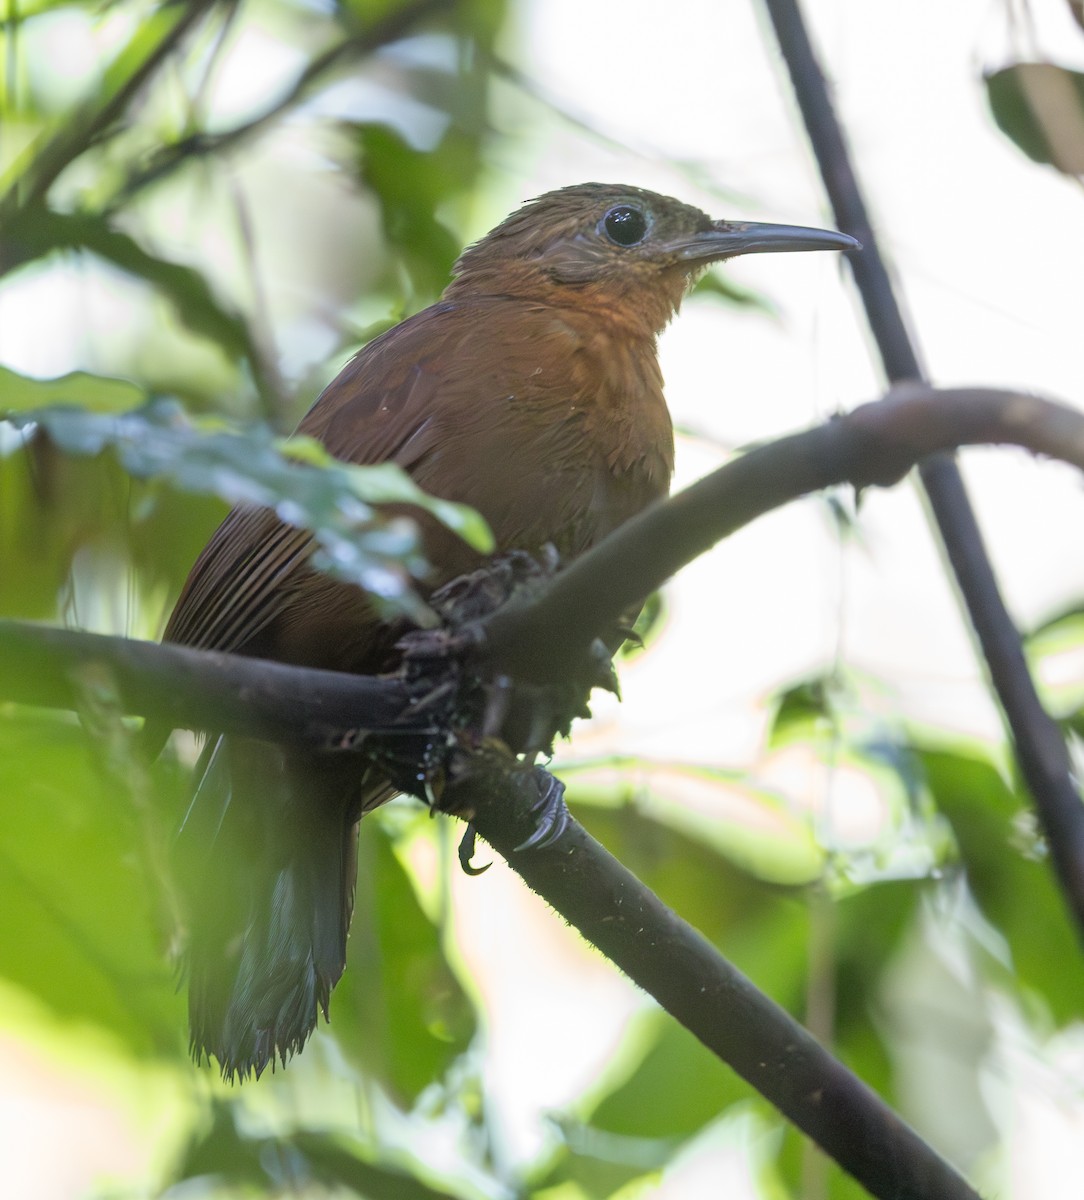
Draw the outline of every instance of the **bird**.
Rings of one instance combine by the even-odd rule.
[[[857,249],[855,239],[829,229],[712,219],[695,206],[638,187],[585,182],[528,201],[460,255],[441,299],[365,344],[323,391],[296,430],[323,443],[331,455],[354,464],[398,463],[427,493],[477,509],[489,524],[497,551],[557,552],[562,563],[575,558],[634,515],[668,494],[674,462],[674,441],[656,343],[694,281],[712,264],[743,254]],[[192,801],[181,831],[189,877],[187,972],[191,1050],[197,1061],[215,1060],[227,1080],[258,1076],[304,1047],[345,967],[356,875],[357,822],[394,792],[390,784],[358,766],[355,757],[212,734],[197,763]],[[346,672],[373,674],[395,668],[400,627],[379,617],[362,590],[315,569],[312,537],[266,509],[243,504],[230,511],[191,569],[162,636],[166,642]],[[429,572],[420,586],[428,592],[477,567],[484,557],[447,529],[418,514]]]

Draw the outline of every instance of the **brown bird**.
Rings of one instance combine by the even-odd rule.
[[[744,253],[856,249],[847,235],[802,227],[720,221],[676,200],[627,186],[586,184],[548,193],[522,207],[460,256],[442,300],[388,331],[361,350],[325,390],[298,427],[341,459],[360,464],[396,462],[427,492],[475,507],[489,522],[498,550],[556,547],[563,561],[574,557],[669,490],[675,452],[655,343],[692,281],[711,263]],[[198,1060],[213,1055],[228,1078],[256,1073],[303,1047],[343,970],[356,872],[356,821],[392,793],[388,783],[364,776],[349,758],[221,736],[209,742],[200,760],[196,792],[182,835],[193,870],[188,976],[192,1049]],[[284,524],[269,510],[241,506],[230,513],[195,563],[165,632],[166,641],[348,672],[374,673],[393,667],[396,632],[376,619],[363,591],[314,570],[310,535]],[[478,565],[480,557],[454,534],[423,520],[430,589]]]

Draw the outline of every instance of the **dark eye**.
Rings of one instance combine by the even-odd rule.
[[[641,242],[647,231],[647,219],[642,211],[630,205],[618,205],[608,211],[603,218],[602,225],[607,236],[615,243],[622,246],[631,246]]]

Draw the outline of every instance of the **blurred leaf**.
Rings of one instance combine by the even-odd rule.
[[[129,102],[155,76],[185,32],[216,0],[193,0],[188,4],[159,4],[156,11],[144,12],[139,20],[119,26],[130,38],[113,56],[104,71],[97,71],[97,95],[69,108],[15,164],[1,185],[9,197],[25,198],[29,209],[36,208],[36,201],[47,194],[55,180],[88,151],[130,124],[124,118],[130,113]],[[27,214],[25,209],[16,219]]]
[[[1084,30],[1084,0],[1066,0],[1074,21]]]
[[[751,877],[773,885],[801,886],[821,878],[826,858],[805,815],[797,813],[777,792],[755,786],[739,773],[695,765],[630,759],[625,760],[561,764],[558,772],[567,786],[570,801],[617,809],[621,817],[617,827],[628,837],[641,837],[646,844],[664,845],[662,830],[691,839]],[[600,820],[588,812],[585,821]]]
[[[237,433],[212,420],[189,418],[176,403],[161,401],[128,413],[110,416],[69,408],[49,408],[7,417],[16,428],[42,428],[65,453],[90,456],[111,448],[126,472],[139,478],[159,477],[185,490],[216,495],[231,504],[242,503],[272,507],[285,522],[312,530],[321,552],[313,562],[367,589],[378,603],[425,621],[428,611],[409,586],[407,571],[422,571],[416,530],[372,507],[384,503],[408,503],[424,509],[481,550],[489,549],[489,535],[480,517],[464,507],[428,497],[393,463],[366,468],[340,463],[308,438],[284,443],[263,426]]]
[[[383,125],[366,125],[358,127],[361,177],[380,203],[385,233],[391,245],[399,252],[412,280],[416,298],[428,304],[444,290],[461,247],[459,238],[436,215],[454,195],[466,189],[478,171],[478,142],[454,127],[448,130],[436,148],[424,151],[414,149],[397,132]]]
[[[59,8],[72,8],[72,0],[17,0],[17,14],[19,19],[23,20]]]
[[[0,940],[0,973],[35,994],[62,1017],[95,1024],[109,1031],[136,1054],[159,1053],[185,1059],[183,1006],[163,950],[171,931],[158,919],[157,899],[165,893],[165,880],[156,868],[156,852],[168,837],[172,818],[161,794],[155,799],[160,811],[138,810],[134,799],[143,783],[139,768],[133,764],[127,779],[103,770],[102,749],[69,720],[9,712],[0,719],[0,905],[6,934]]]
[[[173,304],[179,318],[192,332],[205,336],[231,358],[242,358],[255,365],[260,358],[245,320],[219,302],[205,276],[196,269],[159,258],[143,249],[133,237],[116,229],[101,215],[87,212],[61,213],[39,206],[20,211],[5,223],[3,248],[0,252],[0,270],[6,271],[59,250],[85,250],[150,284]]]
[[[793,739],[796,735],[803,738],[808,735],[810,727],[822,722],[830,724],[834,721],[832,702],[830,698],[834,686],[831,681],[823,677],[814,677],[799,682],[779,693],[776,710],[768,737],[768,746],[777,746]]]
[[[541,1200],[585,1200],[596,1197],[611,1197],[615,1200],[634,1200],[642,1195],[650,1195],[661,1179],[662,1169],[674,1152],[675,1143],[669,1140],[623,1138],[589,1126],[560,1121],[561,1132],[569,1143],[535,1182],[529,1194]]]
[[[422,911],[410,882],[377,822],[362,823],[359,847],[359,872],[354,921],[349,944],[349,965],[332,998],[332,1033],[347,1056],[380,1079],[398,1100],[409,1105],[425,1087],[441,1080],[453,1061],[465,1051],[475,1033],[475,1012],[444,956],[440,932]]]
[[[753,1089],[667,1013],[654,1013],[659,1029],[651,1047],[631,1077],[601,1101],[592,1116],[589,1127],[632,1139],[642,1140],[639,1170],[663,1164],[679,1142],[695,1133],[733,1103],[751,1098]],[[646,1154],[653,1142],[658,1158],[653,1164]]]
[[[65,458],[46,439],[3,437],[13,431],[0,423],[0,560],[7,567],[0,572],[0,612],[24,618],[55,619],[74,559],[92,545],[98,551],[115,544],[118,531],[123,528],[122,488],[120,472],[103,472],[94,464]],[[3,452],[13,445],[24,445],[21,452]]]
[[[451,1200],[451,1194],[428,1186],[404,1167],[380,1162],[373,1148],[357,1137],[328,1131],[301,1131],[275,1136],[245,1133],[235,1120],[234,1107],[220,1101],[214,1108],[211,1129],[192,1140],[174,1174],[178,1197],[189,1194],[186,1182],[202,1178],[257,1188],[264,1194],[308,1194],[312,1185],[335,1189],[344,1188],[369,1200]]]
[[[924,788],[922,770],[904,729],[876,714],[878,706],[870,700],[880,689],[857,675],[834,673],[801,681],[781,694],[768,737],[769,749],[757,768],[769,779],[793,779],[799,791],[793,805],[808,812],[814,838],[826,855],[823,883],[838,897],[873,884],[902,879],[924,879],[936,874],[954,851],[951,835]]]
[[[11,427],[0,424],[0,563],[0,613],[25,619],[64,620],[100,630],[154,637],[160,630],[164,606],[179,593],[188,569],[228,509],[217,497],[181,493],[159,478],[140,484],[124,472],[111,455],[90,459],[65,455],[48,437],[13,433]],[[5,433],[20,450],[5,453]]]
[[[731,306],[750,308],[772,317],[778,317],[778,309],[774,302],[766,295],[743,288],[717,270],[710,270],[699,279],[693,289],[693,294],[700,296],[708,296],[722,301]]]
[[[1003,935],[1010,949],[1016,979],[1045,1003],[1060,1026],[1084,1015],[1084,967],[1074,931],[1042,845],[1035,833],[1033,816],[1022,795],[1012,790],[991,763],[966,751],[926,748],[918,750],[929,788],[955,833],[970,888],[986,919]]]
[[[907,880],[864,888],[834,904],[834,933],[828,954],[835,974],[833,989],[835,998],[834,1035],[836,1050],[844,1062],[891,1103],[894,1098],[892,1063],[880,1029],[880,997],[885,971],[898,952],[903,939],[912,926],[920,899],[933,884]]]
[[[1046,63],[1019,63],[986,76],[985,80],[989,102],[997,125],[1031,160],[1053,166],[1065,174],[1084,174],[1084,74]]]
[[[1044,623],[1027,637],[1025,647],[1032,673],[1041,686],[1044,703],[1049,710],[1069,720],[1071,726],[1079,733],[1084,726],[1080,716],[1084,704],[1084,611],[1077,609],[1065,612]]]
[[[0,366],[0,412],[28,410],[54,404],[77,404],[92,411],[114,413],[132,409],[146,400],[146,395],[139,387],[129,381],[104,377],[82,372],[73,372],[61,377],[44,380],[27,377]]]

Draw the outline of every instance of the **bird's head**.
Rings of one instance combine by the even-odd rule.
[[[632,305],[642,324],[657,333],[676,311],[691,282],[710,264],[743,254],[791,251],[859,249],[861,244],[846,234],[798,226],[713,220],[702,211],[670,197],[630,186],[587,183],[549,192],[524,205],[461,255],[446,295],[510,294],[575,303],[594,304],[615,312]]]

